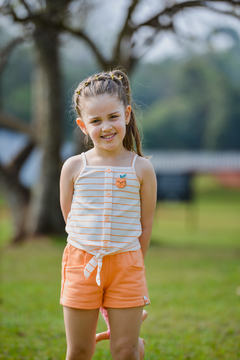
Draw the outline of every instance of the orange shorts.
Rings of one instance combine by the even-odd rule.
[[[145,274],[145,269],[141,250],[124,252],[113,255],[104,256],[101,272],[101,286],[97,285],[96,281],[97,267],[87,280],[84,275],[84,268],[94,255],[92,255],[69,244],[68,243],[63,253],[62,268],[62,283],[60,303],[65,306],[74,308],[87,309],[93,309],[100,308],[101,306],[113,308],[127,308],[147,305],[150,303],[147,288]]]

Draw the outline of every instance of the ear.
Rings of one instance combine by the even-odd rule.
[[[81,118],[77,118],[76,121],[77,124],[80,128],[83,133],[87,135],[88,133],[88,132],[84,123]]]
[[[127,126],[130,120],[131,114],[131,106],[129,105],[128,104],[125,110],[125,114],[126,124]]]

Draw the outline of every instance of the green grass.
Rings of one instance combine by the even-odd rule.
[[[151,305],[147,308],[149,315],[142,326],[141,335],[146,340],[146,360],[236,360],[240,358],[240,272],[240,192],[221,188],[214,179],[202,177],[196,179],[195,187],[197,194],[194,204],[190,206],[173,204],[159,204],[156,211],[152,241],[146,260],[146,273],[151,301]],[[66,344],[62,313],[62,309],[59,304],[60,284],[60,267],[62,252],[65,245],[65,239],[39,239],[14,247],[8,246],[7,239],[11,233],[8,211],[3,203],[1,209],[1,227],[0,240],[2,244],[1,259],[1,290],[0,309],[1,313],[0,348],[0,359],[23,359],[60,360],[65,358]],[[110,360],[109,341],[97,344],[94,360]],[[99,318],[98,332],[105,329],[104,321]]]

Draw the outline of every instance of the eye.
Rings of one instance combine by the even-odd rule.
[[[114,119],[119,117],[119,115],[112,115],[111,114],[110,119]]]
[[[96,124],[100,122],[100,120],[98,119],[94,119],[96,120],[93,120],[89,123],[93,124]]]

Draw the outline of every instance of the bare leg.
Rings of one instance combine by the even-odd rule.
[[[94,354],[96,341],[95,340],[95,336],[97,325],[99,309],[89,310],[77,309],[66,307],[64,307],[64,317],[66,333],[67,343],[67,351],[66,360],[90,360]]]
[[[106,332],[97,333],[96,336],[96,342],[99,342],[103,340],[107,340],[109,339],[108,335],[108,331],[104,331]]]
[[[145,355],[145,343],[144,339],[143,339],[139,337],[139,341],[138,345],[139,349],[139,360],[143,360]]]
[[[142,319],[143,307],[133,307],[135,308],[118,309],[108,308],[108,313],[111,332],[110,341],[110,348],[113,360],[139,360],[139,348],[138,350],[140,327],[141,327]]]
[[[142,322],[145,320],[148,315],[147,311],[145,310],[143,310],[142,317]]]

